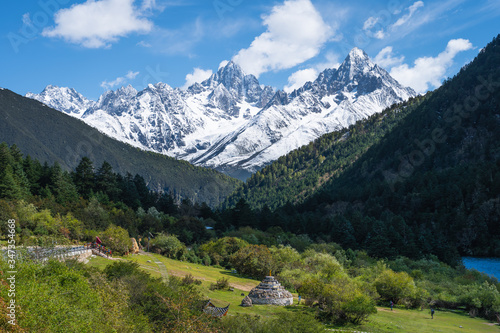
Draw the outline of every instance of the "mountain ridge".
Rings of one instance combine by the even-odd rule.
[[[50,164],[57,162],[66,170],[73,170],[84,156],[90,157],[96,167],[107,161],[119,174],[138,174],[145,178],[149,188],[153,190],[170,192],[179,199],[186,198],[199,203],[204,201],[212,207],[216,206],[228,195],[232,192],[239,182],[214,170],[197,167],[192,165],[187,162],[153,152],[147,152],[111,138],[80,120],[50,108],[38,101],[20,96],[9,90],[3,88],[0,92],[0,142],[5,142],[10,145],[16,144],[23,153],[37,159],[42,163],[46,162]]]
[[[431,254],[448,263],[457,263],[461,256],[483,256],[498,257],[500,253],[500,95],[500,34],[468,64],[436,90],[403,103],[341,131],[325,135],[310,144],[282,157],[254,175],[227,200],[225,207],[247,207],[269,212],[269,208],[275,209],[264,227],[278,226],[287,231],[322,238],[326,242],[335,242],[346,248],[364,249],[371,255],[382,257],[404,256],[415,257]]]
[[[194,84],[184,91],[164,83],[151,84],[140,92],[130,86],[104,93],[97,102],[88,103],[73,89],[48,86],[40,95],[29,93],[27,97],[39,100],[46,104],[78,118],[114,138],[143,149],[186,160],[197,165],[213,168],[231,174],[243,174],[240,178],[245,178],[290,151],[308,143],[321,135],[351,125],[357,120],[367,117],[395,103],[401,102],[417,94],[411,89],[403,87],[384,70],[372,62],[364,51],[356,48],[351,51],[338,69],[325,69],[314,82],[308,82],[302,87],[289,94],[261,85],[255,76],[244,73],[236,63],[229,62],[203,82]]]

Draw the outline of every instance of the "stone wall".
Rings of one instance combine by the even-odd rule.
[[[292,305],[293,303],[293,297],[289,298],[271,298],[265,299],[267,298],[262,298],[252,299],[252,304],[271,305],[283,306]]]

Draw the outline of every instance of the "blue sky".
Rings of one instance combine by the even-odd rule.
[[[26,0],[3,2],[0,23],[0,86],[24,95],[28,91],[38,93],[48,84],[71,87],[94,100],[107,89],[116,89],[128,83],[140,90],[150,83],[165,82],[174,87],[182,87],[204,79],[228,60],[234,60],[248,73],[256,75],[261,83],[280,89],[291,90],[314,78],[325,68],[338,66],[353,47],[359,47],[401,82],[420,92],[436,88],[444,78],[454,75],[465,64],[473,59],[481,48],[500,32],[500,0],[411,1],[399,0],[380,1],[360,0],[341,1],[313,0],[264,1],[256,0],[78,0]]]

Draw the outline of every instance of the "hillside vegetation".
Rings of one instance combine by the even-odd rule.
[[[225,201],[224,207],[233,207],[239,200],[243,199],[254,209],[261,209],[266,206],[272,210],[283,206],[288,203],[300,203],[322,189],[325,184],[341,175],[371,147],[377,143],[419,105],[427,97],[417,97],[403,103],[395,105],[381,113],[377,113],[365,120],[359,121],[348,128],[325,135],[305,146],[291,152],[254,174]]]
[[[497,280],[459,266],[453,268],[428,254],[417,260],[393,255],[389,259],[379,260],[360,250],[300,234],[295,234],[270,224],[263,231],[241,226],[255,218],[251,209],[240,203],[234,208],[221,213],[212,211],[206,204],[198,205],[185,200],[177,205],[172,196],[147,190],[143,177],[116,174],[107,162],[95,169],[90,159],[84,157],[72,172],[63,171],[57,163],[51,166],[23,156],[16,146],[0,145],[0,229],[4,244],[14,241],[21,251],[17,258],[11,253],[9,259],[16,258],[16,318],[18,331],[82,332],[99,330],[106,332],[319,332],[326,326],[348,327],[372,324],[369,318],[377,312],[377,307],[393,301],[398,308],[415,309],[432,307],[457,310],[470,316],[496,320],[500,312],[500,286]],[[303,298],[303,306],[269,311],[260,307],[250,312],[239,308],[233,312],[240,315],[217,321],[200,311],[209,297],[220,306],[241,301],[236,293],[245,293],[270,271],[285,287]],[[28,255],[21,245],[49,249],[53,246],[95,241],[97,236],[113,256],[126,255],[131,247],[131,236],[136,236],[139,244],[157,254],[151,257],[135,256],[130,263],[122,260],[111,263],[97,260],[93,268],[72,262],[40,261]],[[0,288],[0,301],[9,302],[8,263],[2,256],[0,263],[4,288]],[[4,306],[0,312],[0,327],[12,329]],[[226,272],[235,269],[239,276]],[[262,315],[258,317],[245,315],[250,313]],[[205,226],[213,226],[216,230],[208,230]]]
[[[88,157],[96,165],[100,165],[106,160],[115,171],[124,174],[128,173],[141,175],[150,189],[169,192],[178,198],[185,198],[198,203],[205,202],[211,206],[215,206],[222,202],[234,189],[241,182],[213,170],[194,166],[186,162],[155,153],[147,152],[110,138],[81,121],[48,107],[37,101],[20,96],[8,90],[0,90],[0,142],[5,142],[10,145],[15,144],[25,155],[29,155],[42,163],[47,162],[52,165],[55,161],[66,171],[74,169],[83,157]]]
[[[329,241],[334,241],[353,249],[365,249],[373,256],[390,257],[399,254],[416,258],[432,254],[449,263],[456,263],[461,255],[500,256],[500,81],[500,37],[496,37],[471,63],[467,65],[453,78],[448,80],[437,90],[420,99],[411,102],[400,111],[400,106],[353,126],[349,129],[320,138],[314,143],[282,158],[253,177],[227,203],[235,211],[253,209],[255,213],[266,217],[269,226],[278,226],[287,231]],[[278,208],[271,213],[263,200],[269,191],[271,205]],[[287,178],[291,178],[291,189],[286,188]]]

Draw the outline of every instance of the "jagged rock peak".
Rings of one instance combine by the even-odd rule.
[[[126,86],[123,86],[116,91],[119,92],[123,94],[131,95],[135,95],[137,94],[137,90],[131,85],[130,84]]]
[[[229,61],[226,65],[222,67],[208,79],[203,82],[202,85],[207,86],[212,86],[222,84],[228,89],[234,89],[238,91],[241,89],[245,75],[241,67],[232,61]]]
[[[53,85],[47,85],[40,94],[36,94],[29,92],[25,96],[29,98],[35,99],[49,106],[59,110],[64,110],[66,113],[74,115],[83,113],[88,108],[92,106],[95,102],[86,98],[75,90],[74,88],[60,87]]]
[[[376,66],[370,59],[366,53],[362,50],[356,47],[350,51],[350,52],[338,69],[338,78],[342,82],[348,82],[352,80],[355,76],[366,73],[372,69]]]
[[[367,54],[362,50],[357,47],[354,47],[349,53],[346,59],[357,60],[369,61],[370,60]]]

